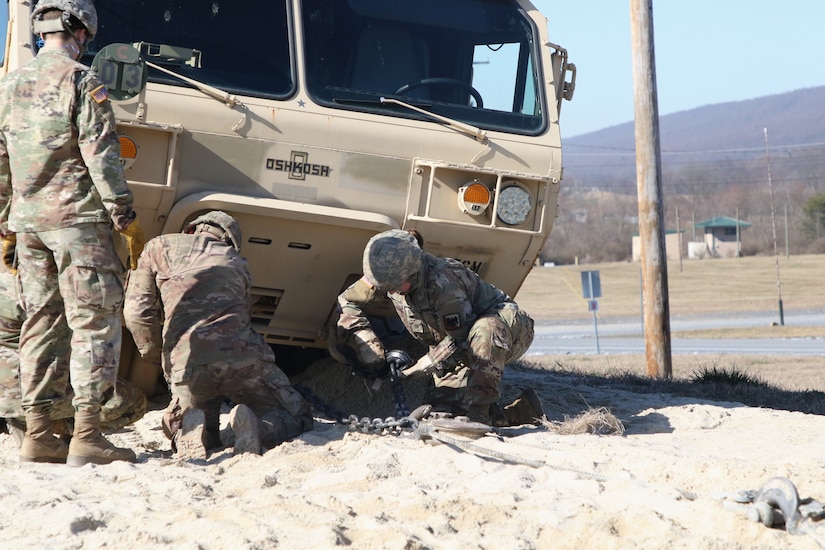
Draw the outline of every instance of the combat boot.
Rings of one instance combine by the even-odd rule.
[[[268,411],[260,417],[258,422],[259,430],[260,442],[263,449],[270,449],[299,436],[303,433],[312,429],[313,425],[313,420],[311,416],[294,416],[287,411],[282,409],[277,409]]]
[[[491,417],[490,412],[491,408],[491,404],[486,404],[482,405],[474,405],[469,407],[465,415],[457,415],[460,416],[467,416],[470,421],[490,425],[491,421]]]
[[[503,407],[503,411],[509,426],[517,426],[527,424],[531,424],[540,425],[545,416],[540,399],[534,390],[528,387],[522,390],[521,394],[511,403]]]
[[[68,466],[78,467],[88,464],[108,464],[114,461],[136,462],[136,454],[129,448],[118,448],[104,438],[100,431],[100,416],[99,411],[83,410],[75,412],[75,420],[74,433],[70,443],[67,461]]]
[[[180,428],[173,437],[173,441],[177,457],[183,459],[188,459],[207,460],[206,422],[204,410],[197,408],[188,408],[182,415],[180,424]]]
[[[19,462],[66,463],[69,449],[65,442],[55,437],[52,432],[52,422],[49,411],[26,412],[26,431],[19,452]]]
[[[248,406],[241,404],[235,406],[230,413],[230,421],[235,437],[234,450],[235,454],[248,453],[259,455],[261,454],[261,442],[260,433],[257,416]]]

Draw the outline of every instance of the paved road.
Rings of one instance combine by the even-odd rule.
[[[527,354],[531,355],[581,354],[602,353],[625,354],[646,353],[641,320],[626,321],[600,321],[596,326],[592,323],[537,324],[535,340]],[[703,354],[742,353],[776,355],[825,355],[825,327],[821,338],[708,339],[704,338],[671,338],[671,349],[673,354]],[[737,315],[718,315],[702,317],[671,318],[671,328],[673,332],[715,328],[742,328],[766,326],[778,321],[778,313],[758,312],[744,317]],[[786,326],[825,326],[825,311],[785,312],[784,319]]]

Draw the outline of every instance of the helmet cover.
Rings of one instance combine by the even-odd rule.
[[[224,238],[234,247],[236,251],[240,251],[240,247],[242,242],[242,234],[240,226],[234,218],[228,214],[222,211],[215,210],[203,214],[187,224],[184,228],[183,232],[188,233],[194,232],[198,225],[204,224],[223,229],[225,233]]]
[[[423,253],[415,237],[406,231],[400,230],[389,230],[374,236],[370,239],[365,248],[363,258],[363,268],[364,276],[379,289],[390,291],[396,290],[422,268]]]
[[[42,21],[42,13],[51,10],[59,10],[66,14],[74,16],[86,28],[90,40],[97,34],[98,19],[95,7],[92,0],[42,0],[34,7],[31,17],[32,33],[37,34],[44,32],[59,32],[69,29],[65,26],[68,21],[58,20]]]

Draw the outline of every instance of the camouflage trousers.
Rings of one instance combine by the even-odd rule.
[[[501,397],[500,385],[505,365],[520,358],[529,349],[534,337],[534,320],[523,311],[513,306],[507,306],[495,314],[482,316],[476,320],[469,332],[468,339],[469,351],[444,371],[433,375],[432,383],[425,393],[424,401],[450,410],[455,414],[466,414],[472,407],[484,407],[496,403]]]
[[[121,346],[121,309],[123,301],[122,265],[116,254],[109,224],[85,223],[57,230],[34,233],[18,233],[17,238],[18,269],[22,302],[26,315],[20,338],[20,379],[23,410],[28,411],[44,411],[64,397],[54,390],[54,380],[63,370],[61,363],[68,357],[74,409],[96,410],[99,406],[103,395],[115,382]]]
[[[117,430],[138,420],[144,416],[147,408],[147,399],[144,393],[124,380],[118,378],[115,384],[103,393],[101,401],[101,428],[105,430]],[[25,423],[19,380],[19,358],[16,350],[0,346],[0,418],[13,419]],[[56,421],[73,418],[74,410],[72,403],[73,392],[69,383],[68,368],[64,368],[64,372],[58,374],[51,388],[54,395],[60,397],[54,399],[50,412],[51,418]]]
[[[205,429],[215,438],[219,429],[219,419],[221,404],[226,400],[236,404],[244,404],[250,407],[260,419],[284,418],[286,423],[302,427],[292,437],[312,428],[313,422],[310,406],[299,392],[293,388],[287,376],[272,362],[261,359],[242,361],[222,361],[189,369],[191,376],[184,380],[171,382],[172,399],[164,414],[163,426],[166,436],[171,440],[179,427],[183,413],[190,408],[201,408],[205,414]]]

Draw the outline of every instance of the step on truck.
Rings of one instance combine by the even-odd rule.
[[[254,325],[280,357],[327,349],[338,294],[361,275],[362,249],[373,234],[392,228],[419,230],[429,253],[456,258],[510,295],[515,295],[549,236],[556,213],[562,165],[559,113],[562,101],[571,99],[576,75],[566,50],[550,41],[547,19],[527,0],[96,0],[100,28],[81,61],[95,68],[109,90],[117,120],[123,166],[147,238],[177,231],[205,210],[220,209],[237,218],[243,230],[242,252],[248,259],[254,286]],[[33,1],[9,0],[1,75],[22,65],[38,53],[39,41],[29,30]],[[151,394],[158,374],[143,363],[126,335],[120,373]]]

